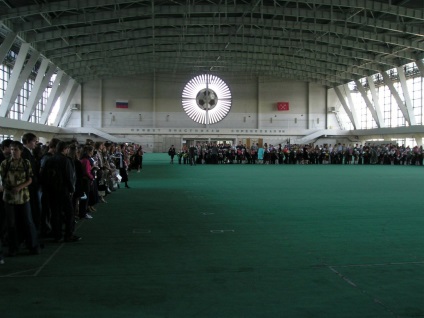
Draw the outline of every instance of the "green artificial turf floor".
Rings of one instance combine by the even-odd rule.
[[[424,317],[424,206],[423,201],[424,167],[396,166],[286,165],[169,165],[167,154],[146,154],[142,173],[130,172],[130,189],[121,188],[107,197],[108,203],[99,204],[92,220],[79,221],[76,233],[84,238],[78,243],[57,244],[47,243],[41,255],[6,258],[6,264],[0,266],[0,318],[41,317],[45,318],[114,317],[273,317]]]

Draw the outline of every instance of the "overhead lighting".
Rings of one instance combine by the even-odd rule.
[[[230,110],[232,102],[231,97],[231,93],[226,83],[218,77],[213,75],[204,74],[195,77],[188,82],[184,88],[182,94],[182,106],[187,115],[194,121],[203,124],[213,124],[223,120]]]

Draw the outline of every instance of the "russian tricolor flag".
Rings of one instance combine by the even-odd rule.
[[[116,108],[128,108],[128,100],[117,100],[116,103]]]

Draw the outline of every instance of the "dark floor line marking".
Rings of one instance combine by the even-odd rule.
[[[352,267],[369,267],[386,266],[405,265],[412,265],[416,264],[420,265],[424,265],[424,261],[419,261],[415,262],[399,262],[385,263],[365,264],[357,264],[337,265],[331,265],[331,267],[345,268]]]
[[[52,254],[39,268],[32,276],[36,277],[36,276],[40,275],[39,274],[50,262],[58,253],[63,247],[65,244],[66,243],[61,243],[60,245]],[[79,223],[75,230],[77,230],[81,227],[84,222],[83,223]]]
[[[50,262],[53,258],[63,247],[65,243],[62,243],[52,254],[39,268],[32,276],[36,277]]]
[[[336,270],[333,266],[328,266],[328,267],[331,271],[337,275],[350,285],[356,288],[362,293],[371,299],[377,304],[381,306],[382,308],[395,317],[398,317],[392,310],[379,299],[375,297],[357,285],[351,280],[340,272]]]
[[[22,271],[12,273],[5,275],[0,276],[0,278],[13,277],[31,277],[35,276],[33,274],[29,275],[21,275],[19,274],[25,273],[32,272],[37,270],[37,268],[33,268],[35,269],[30,269]]]
[[[336,274],[341,278],[344,280],[349,284],[356,288],[359,287],[354,283],[348,278],[335,269],[334,267],[330,266],[329,265],[329,269]]]

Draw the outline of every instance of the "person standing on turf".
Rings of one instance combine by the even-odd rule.
[[[174,145],[171,145],[171,146],[168,151],[168,154],[171,158],[170,163],[173,164],[175,153],[176,155],[176,151]]]
[[[15,256],[18,251],[21,241],[25,240],[27,246],[31,254],[40,254],[40,249],[37,232],[31,213],[30,198],[30,192],[28,188],[32,181],[32,168],[29,161],[21,157],[24,148],[23,144],[18,141],[14,141],[10,144],[11,158],[3,161],[0,166],[0,173],[3,189],[3,198],[5,206],[7,228],[9,256]],[[22,222],[23,228],[18,228],[17,219]]]

